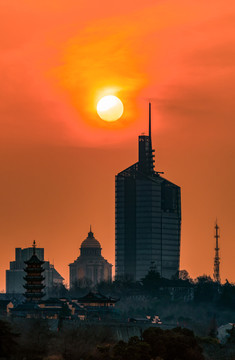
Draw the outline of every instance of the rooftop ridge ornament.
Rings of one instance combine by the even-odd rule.
[[[33,246],[33,255],[37,254],[36,253],[36,242],[34,239],[33,243],[32,248]]]
[[[88,237],[93,237],[94,233],[93,235],[92,228],[92,226],[90,224],[90,230],[88,234]]]

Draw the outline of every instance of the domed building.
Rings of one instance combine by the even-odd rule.
[[[77,283],[82,284],[87,282],[94,285],[102,281],[112,281],[112,266],[101,254],[102,249],[99,241],[95,238],[93,233],[90,228],[87,238],[82,242],[80,249],[80,255],[73,263],[69,264],[70,270],[70,288]]]

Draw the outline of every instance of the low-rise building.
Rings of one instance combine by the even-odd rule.
[[[109,318],[113,318],[117,317],[118,313],[115,309],[115,303],[120,300],[114,298],[105,296],[100,293],[90,292],[88,294],[80,298],[72,299],[72,304],[78,305],[75,309],[75,314],[82,320],[96,320],[101,321]]]
[[[10,309],[12,309],[14,305],[13,304],[11,300],[0,300],[0,316],[9,316],[10,313]]]

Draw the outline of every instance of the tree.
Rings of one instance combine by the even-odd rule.
[[[155,269],[151,268],[150,269],[146,275],[141,281],[143,285],[144,290],[148,292],[152,295],[157,295],[159,291],[159,288],[161,283],[161,279],[160,275]]]
[[[143,340],[151,346],[151,354],[152,358],[160,357],[166,360],[170,360],[174,359],[181,360],[203,360],[202,350],[198,344],[193,332],[187,329],[176,328],[171,330],[163,330],[159,328],[150,328],[145,330],[143,334]]]
[[[10,324],[6,321],[0,320],[0,354],[1,358],[11,359],[17,353],[18,347],[17,339],[19,336],[19,334],[14,333],[11,328]]]
[[[141,340],[136,336],[135,336],[131,338],[130,339],[127,344],[125,342],[121,341],[117,344],[114,346],[113,353],[113,358],[116,360],[150,360],[151,358],[151,349],[149,345]]]
[[[214,283],[211,277],[206,275],[204,275],[196,278],[195,284],[194,301],[197,302],[214,302],[218,295],[218,285],[215,281]]]
[[[226,330],[229,335],[228,339],[227,340],[228,343],[235,344],[235,324],[233,324],[231,329]]]
[[[234,308],[235,298],[235,285],[231,283],[230,284],[228,280],[227,279],[225,283],[222,287],[222,290],[220,298],[220,303],[223,307],[224,306],[228,307],[232,309]]]
[[[41,319],[28,319],[23,325],[23,330],[21,343],[22,351],[26,358],[32,360],[36,360],[40,359],[48,354],[49,344],[52,334],[49,329],[47,320]]]
[[[213,338],[217,338],[218,330],[217,331],[218,327],[216,319],[216,316],[214,315],[210,322],[208,335]]]
[[[187,329],[176,328],[171,330],[164,330],[160,328],[151,327],[144,331],[141,340],[137,336],[131,338],[127,343],[121,341],[114,346],[111,358],[109,359],[120,360],[148,360],[153,359],[176,360],[204,360],[204,356],[202,355],[202,351],[192,331]]]
[[[184,270],[180,270],[178,273],[178,279],[185,281],[190,281],[191,279],[189,275],[188,271]]]

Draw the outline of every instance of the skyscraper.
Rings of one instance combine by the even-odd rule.
[[[181,202],[180,187],[162,177],[160,172],[154,170],[154,158],[152,146],[151,131],[151,104],[149,104],[149,135],[139,135],[139,161],[116,175],[115,192],[115,250],[116,276],[128,276],[135,280],[139,280],[145,276],[153,264],[162,277],[171,278],[179,270],[180,252],[181,216]]]

